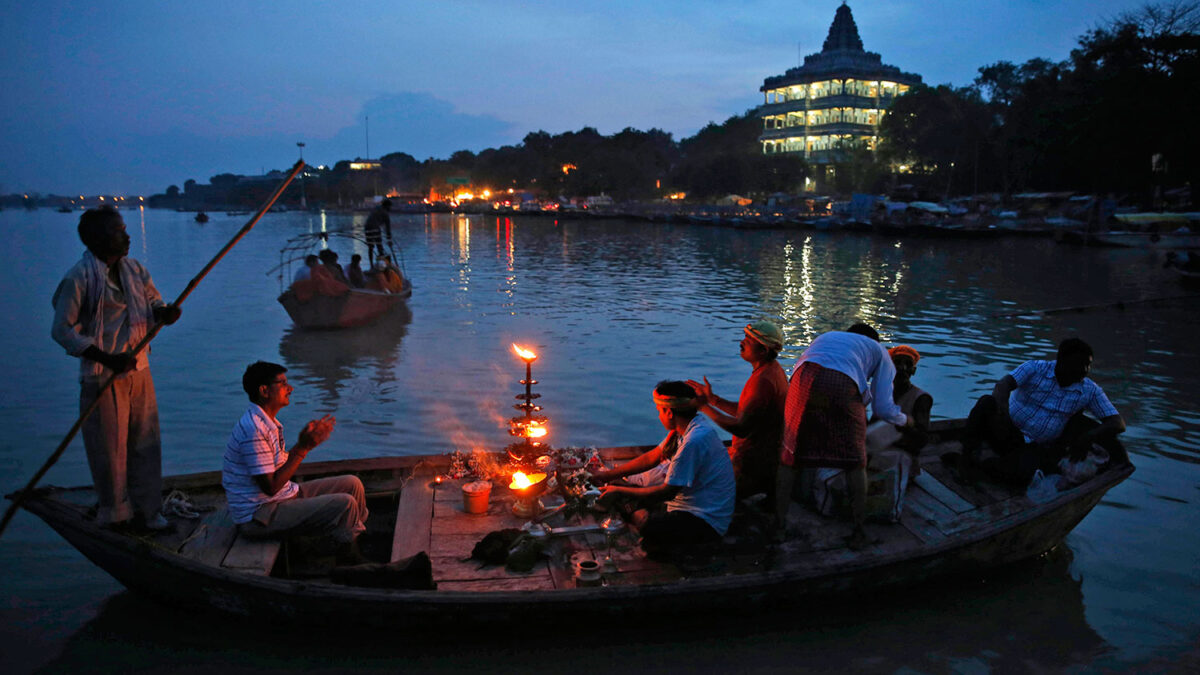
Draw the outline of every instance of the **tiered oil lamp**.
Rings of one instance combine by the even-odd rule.
[[[538,357],[535,353],[513,344],[513,351],[525,362],[526,370],[525,379],[520,381],[525,387],[525,394],[518,394],[515,398],[522,402],[512,406],[524,414],[510,418],[510,435],[525,439],[523,443],[513,443],[508,448],[509,458],[515,463],[527,466],[531,465],[542,452],[540,443],[534,440],[545,436],[548,432],[546,425],[548,419],[544,416],[534,414],[541,410],[541,406],[531,403],[541,395],[532,392],[532,386],[538,382],[532,379],[531,364]]]
[[[513,474],[512,481],[509,486],[515,497],[511,512],[519,518],[534,518],[542,511],[543,506],[539,498],[546,488],[546,481],[547,475],[543,473],[535,473],[527,475],[523,472],[518,471]]]

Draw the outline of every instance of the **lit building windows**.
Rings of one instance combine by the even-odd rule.
[[[762,88],[766,101],[760,113],[765,123],[761,140],[763,153],[800,153],[815,164],[837,161],[839,148],[849,143],[859,143],[873,150],[878,146],[878,127],[887,107],[896,96],[902,95],[921,81],[921,76],[900,71],[897,67],[883,64],[880,55],[864,51],[849,7],[844,4],[838,8],[821,52],[806,56],[802,66],[788,70],[784,75],[767,78]]]

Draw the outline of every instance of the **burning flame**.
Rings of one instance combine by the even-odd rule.
[[[547,428],[540,426],[532,425],[526,429],[526,436],[530,438],[540,438],[546,436],[548,432]]]
[[[528,362],[531,362],[537,358],[536,353],[525,349],[513,343],[512,346],[515,353],[522,359]]]
[[[518,471],[513,474],[512,481],[508,488],[515,490],[524,490],[532,486],[543,482],[546,478],[546,473],[535,473],[527,476],[524,472]]]

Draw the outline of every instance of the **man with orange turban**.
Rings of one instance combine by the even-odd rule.
[[[686,381],[696,393],[700,410],[719,426],[734,435],[729,451],[737,482],[737,497],[741,499],[764,492],[772,505],[784,423],[784,409],[788,386],[787,376],[776,359],[783,345],[783,332],[771,321],[759,321],[746,325],[740,345],[740,357],[752,366],[752,372],[737,400],[727,400],[716,395],[706,376],[701,383],[691,380]]]

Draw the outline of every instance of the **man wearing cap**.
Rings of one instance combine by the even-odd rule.
[[[679,438],[677,449],[667,458],[670,444],[665,443],[611,470],[596,472],[591,478],[597,482],[608,482],[651,469],[665,459],[669,462],[664,483],[648,486],[606,485],[602,490],[601,500],[610,501],[617,496],[633,498],[643,505],[665,501],[666,510],[651,514],[645,507],[632,513],[632,524],[640,530],[644,552],[653,557],[673,559],[705,546],[718,543],[729,527],[733,514],[736,488],[733,470],[727,453],[713,426],[698,411],[698,404],[692,388],[683,381],[663,381],[656,386],[653,395],[660,421],[668,432],[674,432]]]
[[[912,419],[912,426],[900,428],[901,437],[894,445],[913,454],[918,453],[927,443],[930,418],[933,401],[932,395],[911,383],[911,378],[916,372],[920,356],[916,349],[908,345],[899,345],[888,350],[896,371],[893,383],[893,400],[902,411]],[[919,474],[919,463],[916,467]]]
[[[912,421],[893,400],[894,365],[887,351],[879,342],[879,334],[866,323],[856,323],[845,331],[831,331],[818,336],[804,352],[791,377],[785,410],[785,426],[777,489],[777,514],[781,531],[785,528],[797,469],[804,469],[802,487],[807,488],[813,469],[823,467],[846,469],[854,528],[847,542],[851,548],[858,549],[871,543],[864,528],[866,512],[866,403],[870,403],[876,417],[900,426],[912,427]]]
[[[731,401],[715,395],[707,378],[701,383],[690,380],[686,383],[695,391],[700,410],[719,426],[734,435],[729,451],[737,483],[737,497],[741,499],[764,492],[773,503],[779,452],[783,432],[784,410],[788,386],[787,377],[776,359],[783,345],[782,332],[773,322],[759,321],[746,325],[740,345],[740,357],[752,366],[752,374],[745,384],[738,399]]]

